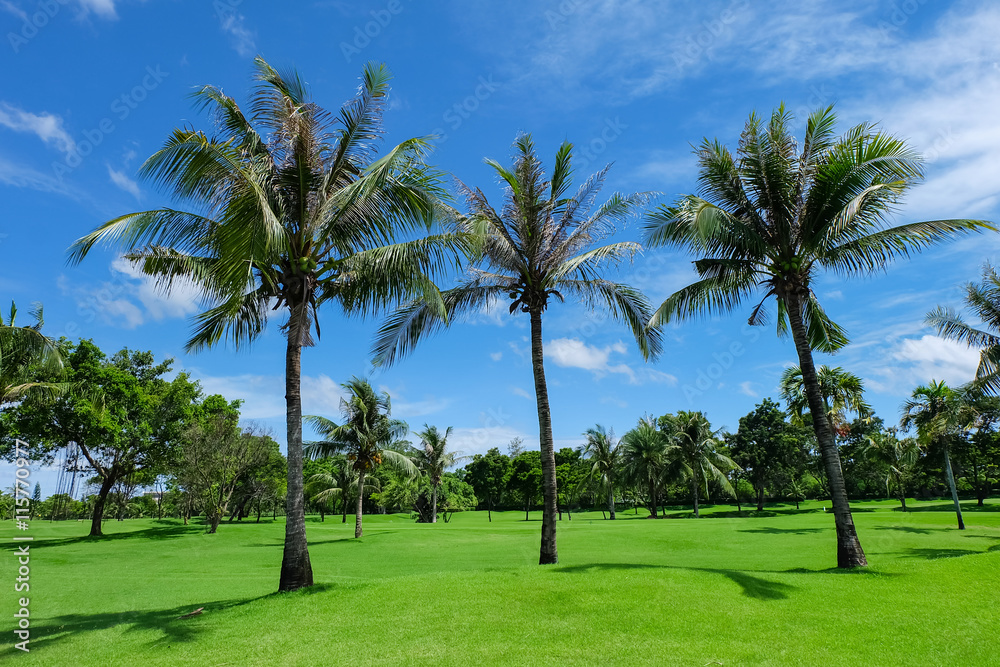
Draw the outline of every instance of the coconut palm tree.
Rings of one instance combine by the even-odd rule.
[[[586,440],[584,451],[584,456],[589,458],[591,465],[590,478],[597,481],[607,492],[607,501],[610,520],[616,520],[614,495],[615,491],[615,484],[620,474],[623,461],[623,451],[619,443],[615,441],[613,430],[607,430],[599,424],[585,432]]]
[[[891,495],[891,486],[895,487],[901,506],[902,511],[906,513],[906,484],[918,460],[922,450],[918,441],[912,438],[898,439],[893,429],[888,429],[874,434],[868,437],[863,445],[862,453],[866,458],[886,465],[888,470],[886,477],[886,489],[887,495]]]
[[[326,302],[336,302],[345,313],[364,315],[422,293],[432,305],[436,291],[427,274],[452,260],[455,236],[440,233],[397,243],[400,236],[431,228],[442,192],[440,175],[422,163],[429,146],[427,139],[408,139],[376,157],[391,74],[383,65],[367,64],[358,94],[334,115],[312,102],[304,82],[295,71],[280,73],[258,56],[256,60],[256,85],[246,112],[219,89],[208,85],[193,93],[199,106],[212,112],[218,133],[211,136],[195,129],[177,129],[141,169],[139,174],[168,189],[184,210],[165,208],[128,214],[109,221],[71,247],[71,261],[80,262],[97,243],[113,244],[168,291],[178,281],[198,286],[209,308],[195,318],[195,330],[186,347],[192,352],[226,340],[241,348],[264,332],[272,310],[286,314],[285,382],[288,461],[286,533],[279,590],[292,590],[313,583],[304,523],[300,386],[302,349],[321,335],[317,313]]]
[[[671,442],[665,433],[658,429],[655,421],[651,418],[639,419],[637,426],[624,434],[621,440],[625,476],[638,486],[644,486],[648,489],[649,509],[652,518],[657,518],[657,500],[661,482],[664,478],[669,459],[676,445]]]
[[[862,379],[840,367],[821,365],[816,373],[823,401],[824,411],[828,419],[830,428],[836,435],[844,435],[847,423],[847,413],[852,412],[862,419],[872,416],[871,406],[864,400],[864,384]],[[782,397],[785,401],[794,422],[799,425],[804,423],[804,414],[808,411],[809,407],[801,370],[798,366],[791,366],[783,372],[780,383]]]
[[[342,523],[346,523],[347,507],[349,498],[357,492],[358,473],[346,460],[331,462],[330,472],[318,473],[309,477],[306,481],[305,491],[315,502],[324,503],[340,499],[342,514]]]
[[[792,333],[810,411],[816,415],[825,411],[813,359],[813,351],[834,352],[848,343],[847,333],[827,316],[811,286],[824,269],[847,277],[881,272],[889,262],[966,231],[989,227],[985,222],[969,220],[939,220],[888,227],[887,220],[904,195],[922,176],[921,158],[902,141],[869,124],[858,125],[839,138],[834,135],[836,117],[831,106],[809,116],[801,149],[791,134],[792,116],[782,105],[767,120],[753,113],[747,122],[735,155],[719,141],[704,140],[697,150],[701,195],[688,195],[649,214],[645,237],[648,245],[683,247],[697,254],[698,281],[673,293],[657,310],[649,325],[657,326],[683,318],[736,310],[756,293],[764,299],[751,310],[749,324],[762,325],[769,319],[765,303],[773,296],[777,303],[776,321],[779,334]],[[837,531],[838,566],[847,568],[867,565],[852,519],[835,438],[826,419],[812,420],[829,481]]]
[[[538,416],[544,500],[539,564],[558,563],[556,539],[557,491],[550,409],[543,360],[542,316],[552,301],[572,297],[593,309],[605,308],[614,318],[626,322],[646,359],[655,356],[660,350],[660,331],[644,327],[652,311],[643,295],[634,288],[600,277],[607,266],[631,259],[641,248],[637,243],[622,242],[593,247],[613,234],[616,224],[626,219],[647,196],[615,194],[602,205],[592,208],[607,173],[607,168],[592,176],[572,195],[572,143],[562,143],[557,152],[552,173],[547,178],[530,135],[522,135],[516,140],[513,166],[509,169],[492,160],[486,161],[506,186],[504,205],[498,213],[480,190],[461,186],[471,212],[461,226],[478,239],[479,265],[463,283],[441,294],[448,317],[440,316],[433,304],[421,299],[397,311],[380,330],[374,348],[375,364],[389,364],[413,348],[420,338],[454,321],[459,314],[475,313],[506,298],[510,313],[527,312],[530,322],[531,358]]]
[[[425,425],[424,430],[416,434],[422,440],[415,459],[416,466],[428,476],[432,492],[431,515],[431,523],[437,523],[438,496],[443,473],[448,469],[467,459],[456,452],[447,452],[447,441],[453,429],[450,425],[443,434],[434,426]]]
[[[704,487],[707,499],[709,481],[716,481],[727,493],[736,494],[726,474],[738,467],[732,459],[717,450],[722,443],[719,437],[720,431],[713,431],[707,417],[701,412],[681,411],[668,419],[668,436],[674,445],[668,455],[678,463],[682,476],[690,481],[693,497],[693,509],[695,517],[699,519],[699,488]]]
[[[981,349],[980,361],[973,387],[995,395],[1000,394],[1000,277],[990,264],[986,264],[982,271],[982,283],[969,283],[964,286],[966,291],[965,300],[967,306],[982,323],[981,328],[976,328],[966,323],[962,316],[953,309],[940,306],[928,314],[926,319],[927,323],[936,328],[939,334],[946,338],[966,343],[970,346]]]
[[[944,383],[932,380],[930,384],[917,387],[911,394],[911,399],[904,403],[900,426],[904,429],[916,427],[918,435],[925,445],[937,448],[943,456],[946,476],[950,489],[956,513],[958,526],[961,531],[965,528],[953,473],[950,454],[950,442],[959,428],[960,412],[961,408],[958,394]]]
[[[0,312],[0,407],[26,399],[46,399],[65,394],[69,388],[69,384],[42,380],[38,378],[55,379],[63,373],[63,361],[55,343],[40,332],[45,322],[41,304],[36,304],[30,312],[34,320],[29,326],[19,326],[16,320],[17,307],[12,301],[7,321]]]
[[[308,455],[314,458],[344,453],[357,475],[357,497],[355,538],[360,538],[363,533],[362,519],[365,479],[369,472],[382,465],[388,465],[411,477],[416,476],[419,471],[411,459],[393,449],[410,444],[403,440],[409,429],[405,421],[391,418],[391,399],[387,392],[377,393],[366,379],[355,377],[341,385],[347,394],[340,402],[344,422],[339,424],[321,416],[305,416],[302,420],[316,430],[323,440],[308,443],[305,448]]]

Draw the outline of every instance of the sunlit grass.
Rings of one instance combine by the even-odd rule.
[[[702,520],[687,519],[685,507],[667,508],[670,518],[653,521],[625,510],[614,523],[597,513],[575,514],[559,523],[559,566],[537,567],[539,522],[516,512],[496,514],[489,524],[485,512],[459,514],[450,524],[418,525],[404,515],[366,516],[365,537],[354,541],[352,518],[309,521],[310,548],[317,586],[307,591],[276,595],[284,523],[223,524],[216,536],[176,521],[108,521],[105,540],[86,539],[87,523],[32,523],[31,579],[32,651],[26,656],[7,645],[0,656],[17,656],[24,665],[481,664],[663,664],[884,665],[996,664],[996,612],[1000,591],[1000,502],[992,501],[982,512],[968,505],[966,532],[956,531],[948,503],[918,503],[905,515],[891,502],[857,503],[855,518],[872,567],[861,573],[835,571],[833,518],[817,504],[769,506],[762,516],[735,517],[733,506],[708,507]],[[5,523],[2,574],[12,587],[16,566],[9,539],[14,531]],[[202,615],[178,619],[201,606]]]

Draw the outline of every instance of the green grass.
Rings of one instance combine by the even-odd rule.
[[[667,508],[670,519],[654,521],[621,512],[617,522],[603,521],[600,513],[577,514],[559,524],[560,566],[537,567],[539,514],[526,523],[522,513],[495,514],[491,525],[483,512],[460,514],[450,524],[418,525],[403,515],[365,517],[366,537],[354,541],[352,521],[309,519],[310,548],[317,587],[290,594],[276,594],[283,523],[222,525],[217,536],[175,521],[109,521],[104,540],[83,539],[88,523],[32,523],[31,579],[32,649],[26,656],[6,642],[0,658],[18,657],[22,665],[230,665],[411,664],[944,665],[995,665],[1000,659],[995,639],[1000,598],[1000,500],[979,511],[968,504],[966,532],[956,531],[948,503],[913,503],[915,511],[902,515],[891,502],[857,503],[855,519],[872,567],[864,572],[835,571],[833,518],[813,504],[768,507],[763,516],[734,517],[730,506],[709,507],[703,520],[686,519],[684,508]],[[16,566],[9,522],[2,529],[2,586],[12,586]],[[199,617],[176,618],[204,606]],[[4,604],[9,620],[14,602]]]

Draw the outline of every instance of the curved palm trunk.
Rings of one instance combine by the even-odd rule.
[[[557,564],[558,560],[556,539],[557,487],[550,410],[544,373],[541,313],[539,309],[532,309],[530,313],[532,360],[539,425],[541,461],[543,482],[543,506],[542,531],[539,564]]]
[[[950,459],[949,447],[946,442],[944,449],[945,467],[947,480],[949,485],[956,513],[959,530],[964,530],[965,528],[960,504]]]
[[[813,423],[828,480],[834,515],[837,535],[837,559],[839,568],[867,567],[868,563],[856,532],[849,504],[839,453],[829,420],[815,417],[825,415],[824,403],[802,315],[802,303],[799,296],[794,294],[787,297],[786,304],[794,342],[799,359],[803,385],[806,392]]]
[[[313,585],[313,578],[308,549],[304,513],[304,492],[302,434],[302,411],[300,387],[301,369],[301,338],[295,323],[290,323],[286,351],[286,409],[287,431],[287,482],[285,539],[279,586],[279,591],[290,591]],[[296,318],[296,310],[292,308],[292,317]]]
[[[608,503],[610,520],[615,520],[615,508],[613,486],[609,480]]]
[[[432,498],[431,519],[431,523],[437,523],[437,512],[438,490],[438,486],[435,484],[432,489]]]
[[[359,538],[362,537],[363,531],[362,521],[363,511],[363,498],[364,482],[366,474],[364,470],[359,471],[358,494],[356,506],[356,515],[355,538]]]

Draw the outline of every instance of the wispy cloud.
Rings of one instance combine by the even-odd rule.
[[[628,350],[627,346],[620,341],[602,348],[589,345],[580,339],[572,338],[562,338],[549,341],[544,346],[544,356],[550,359],[558,366],[566,368],[576,368],[590,371],[598,378],[611,374],[621,374],[627,377],[630,384],[641,384],[645,382],[654,382],[675,385],[678,379],[670,374],[648,368],[634,369],[626,363],[611,363],[611,355],[616,354],[625,354]]]
[[[0,102],[0,124],[16,132],[30,133],[35,135],[48,145],[52,145],[57,149],[68,155],[75,151],[75,142],[63,126],[63,120],[60,116],[46,112],[36,113],[25,111],[5,102]]]
[[[246,27],[246,17],[232,6],[217,1],[216,7],[221,29],[229,35],[231,44],[238,54],[245,58],[252,56],[256,50],[255,40],[256,36],[255,32]]]
[[[105,19],[117,19],[116,6],[116,0],[79,0],[82,9],[84,13],[92,12]]]
[[[2,9],[6,12],[11,14],[18,18],[24,22],[28,22],[29,19],[27,13],[17,6],[8,0],[0,0],[0,9]]]
[[[134,196],[137,200],[141,198],[141,192],[137,183],[131,179],[122,171],[114,170],[109,164],[108,167],[109,178],[114,185]]]

